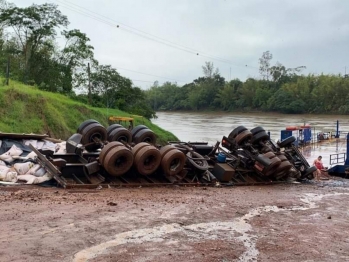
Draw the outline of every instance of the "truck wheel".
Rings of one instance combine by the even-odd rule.
[[[269,176],[275,173],[277,169],[277,167],[281,164],[281,160],[279,158],[275,157],[271,158],[270,157],[271,164],[264,170],[263,171],[264,175]]]
[[[252,135],[250,131],[248,130],[244,130],[246,131],[243,131],[236,136],[235,139],[237,145],[241,145],[242,144],[246,141],[252,138]]]
[[[287,147],[293,143],[296,139],[294,136],[290,136],[292,137],[289,137],[283,140],[279,143],[279,145],[281,148],[286,147]]]
[[[208,170],[209,166],[207,160],[205,160],[203,156],[196,152],[189,152],[187,153],[188,159],[188,161],[196,168],[200,170],[204,171]]]
[[[176,149],[178,150],[175,146],[171,145],[167,145],[160,148],[160,153],[162,157],[164,157],[166,153],[172,150]]]
[[[250,130],[250,132],[251,132],[253,136],[263,131],[265,132],[265,129],[263,127],[259,126],[257,127],[256,127]]]
[[[104,160],[105,157],[108,152],[113,148],[119,146],[123,146],[123,144],[119,142],[113,141],[115,142],[111,142],[106,145],[102,148],[101,153],[99,155],[99,163],[102,164],[103,164]]]
[[[177,175],[179,173],[183,170],[186,161],[186,157],[184,153],[176,149],[175,150],[171,150],[169,151],[162,157],[161,164],[162,169],[166,175],[171,176]]]
[[[103,162],[103,166],[108,173],[109,174],[113,176],[120,176],[124,174],[132,167],[133,163],[133,156],[131,151],[123,145],[121,146],[113,147],[106,155]]]
[[[138,152],[138,151],[146,146],[149,146],[149,144],[145,142],[141,142],[143,143],[139,143],[132,148],[132,154],[135,156]]]
[[[127,129],[123,127],[119,127],[111,131],[108,136],[108,141],[116,141],[128,143],[131,143],[132,135],[131,137],[131,132]]]
[[[146,142],[150,144],[155,144],[156,142],[156,136],[149,128],[141,130],[134,135],[133,134],[132,141],[137,144],[142,142]]]
[[[134,163],[135,167],[140,174],[143,175],[149,175],[155,172],[159,166],[161,161],[161,156],[159,150],[153,146],[147,145],[149,146],[144,147],[138,151],[136,155],[134,157]]]
[[[305,170],[304,175],[305,173],[305,177],[306,176],[313,173],[313,172],[317,171],[317,168],[314,166],[311,167]]]
[[[139,131],[144,129],[148,129],[148,127],[144,125],[139,125],[137,126],[131,130],[132,137],[138,133]]]
[[[91,123],[83,129],[81,131],[82,138],[81,140],[81,144],[85,145],[86,144],[95,142],[95,138],[96,139],[100,141],[106,141],[107,135],[106,129],[101,124],[97,123]]]
[[[115,129],[122,127],[124,127],[122,125],[118,124],[113,124],[109,126],[108,126],[106,130],[107,130],[107,133],[108,137],[111,132],[112,131]]]
[[[88,119],[90,120],[86,120],[80,124],[77,130],[77,133],[81,133],[82,130],[87,126],[93,123],[99,123],[99,122],[93,119]]]
[[[264,153],[263,156],[269,159],[274,158],[276,155],[272,152],[266,152],[268,153]]]
[[[233,140],[237,135],[246,130],[247,130],[247,128],[243,126],[239,126],[237,127],[231,131],[231,132],[228,137],[229,140]]]
[[[269,135],[264,131],[260,131],[260,132],[254,135],[253,136],[251,140],[251,143],[254,144],[255,144],[263,140],[269,140]]]

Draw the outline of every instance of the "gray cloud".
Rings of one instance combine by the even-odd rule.
[[[202,75],[201,67],[205,61],[212,61],[226,79],[237,78],[244,80],[248,77],[258,77],[258,60],[264,51],[270,50],[274,57],[273,62],[279,61],[287,67],[305,65],[308,69],[303,73],[344,73],[344,67],[349,65],[347,58],[349,54],[349,19],[347,14],[349,10],[349,2],[340,0],[296,0],[290,1],[268,0],[262,1],[204,0],[198,1],[176,0],[142,0],[118,1],[106,0],[97,1],[87,0],[61,0],[53,2],[59,5],[62,12],[68,16],[70,22],[69,29],[78,28],[89,36],[95,49],[95,56],[102,63],[154,75],[176,79],[178,83],[189,82]],[[166,46],[125,31],[124,24],[168,40],[174,43],[198,50],[200,56]],[[113,25],[120,25],[119,29],[100,22],[73,11],[74,7],[68,4],[73,3],[114,20]],[[133,80],[156,81],[163,82],[167,79],[144,75],[120,69],[121,74]],[[205,54],[230,60],[230,65],[201,55]],[[135,85],[148,88],[152,83],[134,81]],[[18,0],[14,3],[19,6],[28,6],[30,2],[23,0]],[[46,1],[36,0],[37,5]]]

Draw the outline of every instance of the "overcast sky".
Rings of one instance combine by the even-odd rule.
[[[102,64],[109,64],[118,69],[120,74],[129,78],[137,85],[145,89],[150,87],[157,79],[161,85],[164,81],[176,81],[180,86],[203,75],[201,66],[207,61],[212,61],[226,80],[237,78],[244,80],[249,77],[259,77],[258,60],[264,51],[269,50],[273,55],[272,65],[278,61],[287,67],[307,66],[305,73],[322,74],[320,73],[343,74],[346,66],[349,73],[349,1],[344,0],[177,0],[53,0],[35,0],[36,5],[48,2],[55,3],[70,22],[69,29],[79,29],[89,37],[95,49],[95,57]],[[31,5],[34,1],[25,0],[8,1],[22,7]],[[159,43],[159,38],[170,41],[166,45]],[[149,40],[155,36],[157,40]]]

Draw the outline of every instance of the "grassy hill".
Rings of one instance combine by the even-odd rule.
[[[65,140],[75,133],[80,123],[88,119],[94,119],[98,121],[107,128],[108,124],[108,117],[112,115],[115,116],[126,116],[134,118],[134,125],[144,124],[158,135],[158,142],[162,144],[169,140],[178,140],[174,135],[160,128],[141,116],[133,116],[126,112],[114,109],[102,108],[94,108],[70,99],[65,96],[60,94],[41,91],[34,87],[28,86],[14,81],[10,81],[10,86],[3,86],[4,81],[0,77],[0,132],[27,133],[32,133],[47,134],[55,138],[59,138]]]

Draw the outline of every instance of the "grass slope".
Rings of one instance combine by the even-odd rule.
[[[0,132],[29,133],[47,134],[55,138],[59,138],[65,140],[75,133],[79,124],[88,119],[94,119],[98,121],[107,128],[108,124],[108,117],[112,115],[115,116],[126,116],[134,118],[134,125],[144,124],[158,135],[158,143],[164,144],[168,140],[178,140],[173,134],[160,128],[141,116],[134,116],[122,111],[116,109],[100,108],[94,108],[70,99],[63,95],[39,90],[34,87],[28,86],[14,81],[10,81],[10,86],[3,86],[4,81],[0,77]]]

